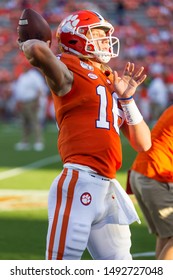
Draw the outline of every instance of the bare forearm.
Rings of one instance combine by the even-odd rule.
[[[122,131],[123,133],[129,141],[129,142],[134,149],[135,151],[139,152],[143,151],[147,151],[151,146],[151,134],[150,130],[148,126],[143,119],[141,122],[135,125],[127,125],[126,123],[122,129]]]
[[[132,147],[138,152],[143,151],[147,151],[151,146],[151,135],[149,127],[147,125],[143,119],[139,124],[133,126],[129,126],[129,140]]]
[[[24,54],[29,61],[32,65],[40,67],[39,66],[39,62],[41,59],[43,51],[43,49],[45,53],[45,47],[48,51],[49,49],[48,47],[47,49],[47,44],[45,42],[36,40],[37,39],[32,39],[34,40],[28,40],[23,43],[21,43],[21,48]],[[41,47],[41,51],[39,51],[40,49]]]
[[[48,63],[49,59],[52,63],[52,60],[54,60],[54,55],[50,49],[47,43],[44,42],[36,39],[31,39],[33,40],[27,40],[27,41],[23,43],[22,49],[26,57],[33,66],[39,67],[42,71],[46,72],[46,71],[50,64],[51,65],[52,64]]]

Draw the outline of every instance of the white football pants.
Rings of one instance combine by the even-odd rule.
[[[131,214],[128,223],[128,217],[129,213],[125,214],[125,220],[127,219],[127,223],[123,219],[124,212],[131,212],[134,217],[133,206],[128,209],[124,209],[124,204],[128,204],[128,198],[118,200],[118,196],[115,189],[116,187],[110,180],[95,174],[68,168],[64,168],[60,175],[56,177],[51,186],[48,201],[48,218],[49,222],[47,236],[46,259],[52,259],[77,260],[81,259],[83,252],[87,248],[93,258],[97,260],[127,260],[132,259],[130,252],[131,242],[131,236],[128,224],[139,219],[136,215],[131,222]],[[125,191],[123,195],[126,195]]]

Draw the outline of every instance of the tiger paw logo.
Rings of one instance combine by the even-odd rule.
[[[81,203],[86,206],[87,206],[91,203],[92,199],[91,195],[89,194],[91,193],[86,192],[82,194],[80,198]]]
[[[72,31],[74,31],[72,30],[76,27],[80,20],[76,18],[78,18],[78,15],[70,15],[70,16],[66,18],[64,22],[62,24],[62,30],[64,33],[68,33]]]

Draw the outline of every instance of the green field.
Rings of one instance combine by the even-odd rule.
[[[20,127],[18,123],[10,123],[4,124],[0,123],[0,212],[0,260],[42,260],[45,256],[45,245],[47,226],[47,210],[46,203],[43,203],[42,197],[34,203],[27,203],[27,199],[28,191],[39,191],[44,194],[48,192],[51,183],[53,179],[62,170],[62,164],[58,157],[56,145],[57,131],[55,124],[50,123],[45,126],[44,133],[46,147],[43,152],[28,151],[18,152],[14,151],[14,144],[20,140]],[[155,249],[155,237],[149,234],[144,220],[140,210],[133,196],[132,198],[142,222],[142,225],[135,223],[131,225],[132,239],[132,246],[131,251],[135,259],[154,259],[153,253]],[[131,165],[135,156],[135,152],[130,147],[122,136],[123,150],[123,165],[121,169],[118,173],[117,178],[123,187],[125,187],[127,170]],[[26,191],[26,201],[22,201],[22,196],[18,195],[17,203],[13,194],[17,191]],[[9,191],[11,194],[8,199],[3,195],[3,191]],[[83,259],[91,259],[86,250],[83,255]]]

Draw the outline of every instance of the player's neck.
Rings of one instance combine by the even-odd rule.
[[[94,61],[92,61],[93,66],[100,69],[101,71],[101,66],[102,64],[98,62]]]
[[[106,64],[101,63],[91,60],[90,61],[94,67],[98,68],[102,72],[107,76],[109,76],[112,71],[112,69]]]
[[[89,60],[93,66],[101,70],[102,66],[100,65],[103,65],[99,62],[95,61],[91,59],[89,59]]]

